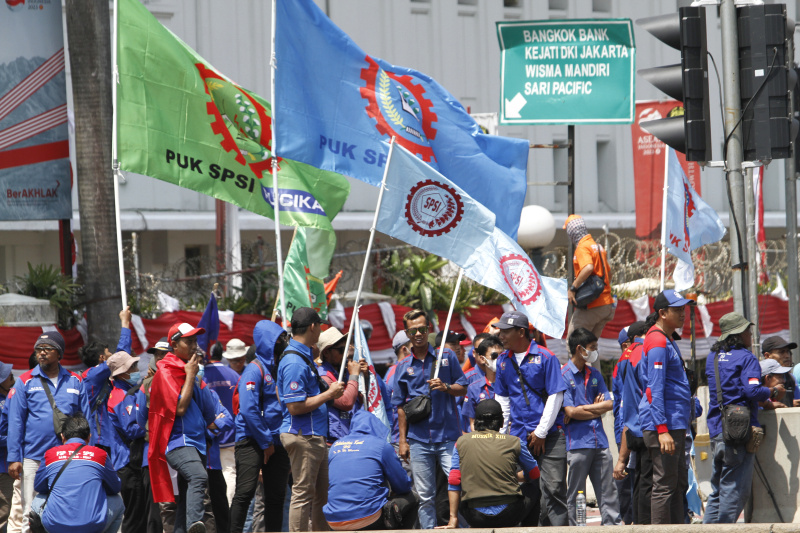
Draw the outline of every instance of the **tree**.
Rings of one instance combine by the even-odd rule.
[[[72,81],[81,239],[81,250],[83,262],[89,339],[112,343],[119,335],[118,313],[122,306],[116,236],[114,189],[111,156],[112,108],[111,87],[112,82],[109,4],[107,0],[66,0],[67,30]]]

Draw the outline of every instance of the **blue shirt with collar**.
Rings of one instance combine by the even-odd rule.
[[[720,382],[722,393],[723,405],[742,405],[750,408],[752,426],[761,427],[758,418],[758,402],[767,400],[770,396],[770,388],[761,385],[761,370],[758,360],[749,350],[741,348],[726,352],[720,352],[718,361]],[[716,352],[711,352],[707,358],[706,371],[709,388],[709,409],[707,419],[710,437],[714,437],[722,433],[721,416],[719,404],[717,399],[716,374],[714,366]]]
[[[423,361],[412,355],[398,363],[395,373],[395,383],[392,394],[392,406],[401,407],[415,397],[430,393],[431,401],[431,414],[429,418],[414,424],[408,424],[408,433],[407,438],[426,443],[436,443],[456,440],[461,434],[456,398],[446,392],[435,390],[431,391],[427,382],[431,376],[431,370],[436,363],[437,355],[432,346],[428,345],[428,351]],[[467,381],[456,356],[452,350],[444,349],[438,376],[442,382],[467,387]]]
[[[464,410],[467,403],[467,395],[457,397],[457,405],[459,409],[462,429],[465,433],[471,432],[470,423],[470,417]],[[465,372],[465,376],[469,385],[475,382],[483,382],[485,375],[477,365]],[[474,412],[472,416],[474,419]]]
[[[630,345],[623,353],[615,366],[612,376],[612,392],[615,440],[618,446],[618,448],[621,441],[623,425],[623,421],[622,408],[624,392],[624,380],[631,371],[631,367],[629,359],[630,351]]]
[[[147,428],[148,418],[149,412],[148,399],[142,387],[144,386],[140,386],[134,396],[136,407],[135,414],[136,412],[136,420],[138,425],[143,428]],[[143,455],[142,467],[148,467],[148,457],[149,441],[145,440]]]
[[[602,393],[604,400],[610,399],[602,374],[598,369],[586,365],[583,371],[579,371],[571,359],[562,369],[562,376],[567,387],[564,395],[563,406],[576,407],[593,404],[596,397]],[[598,417],[588,420],[571,419],[565,426],[567,450],[588,449],[601,449],[608,448],[609,444],[602,425],[602,419]]]
[[[639,405],[642,399],[644,388],[642,385],[644,373],[644,368],[646,364],[642,362],[643,351],[642,338],[637,338],[631,346],[628,359],[629,366],[623,384],[623,397],[621,405],[622,421],[623,427],[627,429],[633,435],[639,438],[643,437],[639,416]]]
[[[220,362],[212,362],[204,366],[204,375],[203,379],[208,387],[214,391],[225,408],[227,412],[233,413],[233,393],[239,381],[240,376],[237,372]],[[219,447],[228,447],[234,445],[235,435],[235,428],[231,427],[220,434],[219,439]]]
[[[484,376],[482,380],[478,381],[474,381],[468,385],[466,399],[461,413],[466,416],[468,420],[475,417],[475,409],[480,402],[486,399],[493,399],[495,395],[494,390],[494,385]]]
[[[201,455],[207,455],[206,436],[206,427],[215,421],[216,415],[214,401],[206,387],[201,387],[200,380],[196,378],[193,388],[192,399],[186,412],[182,417],[176,415],[168,443],[166,453],[180,447],[189,446],[195,447]]]
[[[689,428],[691,415],[691,395],[690,388],[680,352],[674,342],[666,337],[657,326],[653,326],[645,337],[643,348],[643,360],[646,379],[644,395],[640,403],[639,412],[642,430],[664,432]]]
[[[561,374],[560,362],[548,349],[540,346],[533,339],[519,368],[526,381],[534,390],[521,382],[513,364],[509,359],[514,358],[515,354],[506,350],[497,359],[497,373],[494,387],[496,395],[509,398],[511,420],[509,424],[509,433],[518,437],[526,444],[528,434],[534,431],[539,424],[546,402],[546,397],[567,390]],[[561,408],[549,433],[554,432],[563,427],[563,408]]]
[[[67,417],[80,412],[89,420],[89,407],[86,395],[82,394],[81,379],[77,374],[68,371],[60,365],[57,385],[41,371],[41,367],[37,365],[34,369],[27,371],[18,378],[13,389],[9,392],[8,435],[8,462],[22,462],[23,458],[40,461],[47,450],[60,444],[60,439],[55,433],[53,422],[53,411],[40,378],[47,380],[56,405]]]
[[[322,436],[327,438],[328,432],[328,420],[327,407],[324,403],[316,409],[306,414],[295,416],[291,415],[286,405],[289,403],[302,402],[308,398],[321,394],[318,379],[318,375],[310,347],[291,339],[281,358],[278,369],[277,387],[283,413],[282,433]]]
[[[6,395],[0,398],[0,473],[8,473],[7,448],[8,420],[8,414],[9,402]]]

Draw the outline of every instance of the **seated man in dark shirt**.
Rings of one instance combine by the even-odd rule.
[[[45,531],[64,533],[113,533],[119,530],[123,517],[124,505],[119,494],[121,482],[105,451],[93,446],[88,446],[91,433],[87,420],[79,413],[68,418],[64,424],[61,437],[64,444],[47,450],[35,478],[34,485],[37,495],[32,501],[31,512],[39,515]]]
[[[503,421],[502,407],[495,399],[485,399],[475,408],[474,432],[462,435],[458,440],[453,455],[449,479],[450,521],[446,528],[457,528],[459,510],[472,528],[491,528],[514,527],[524,521],[535,507],[538,495],[534,499],[523,493],[519,483],[540,478],[538,465],[526,446],[522,448],[520,439],[510,435],[498,433]]]

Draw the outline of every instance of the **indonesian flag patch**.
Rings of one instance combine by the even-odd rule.
[[[246,382],[246,390],[250,391],[254,391],[255,387],[255,382]]]
[[[758,385],[760,381],[759,380],[758,378],[749,378],[748,383],[751,385]]]
[[[658,370],[662,370],[663,368],[663,363],[661,362],[654,362],[654,369]]]

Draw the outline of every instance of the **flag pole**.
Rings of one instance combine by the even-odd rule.
[[[354,324],[359,321],[358,314],[359,308],[358,306],[354,306],[348,330],[346,344],[341,363],[338,381],[343,381],[343,377],[347,362],[349,351],[351,341],[354,330]]]
[[[112,176],[114,188],[114,197],[116,232],[118,261],[122,307],[126,308],[128,304],[125,282],[122,236],[120,217],[119,186],[119,180],[121,176],[117,154],[117,93],[118,75],[117,54],[118,32],[118,12],[119,8],[118,0],[114,0],[113,11],[113,23],[112,62],[112,147]]]
[[[663,189],[662,214],[661,231],[661,255],[660,278],[660,291],[663,291],[665,287],[665,273],[666,251],[666,226],[667,208],[669,184],[668,179],[669,157],[671,148],[665,146],[664,184]]]
[[[271,88],[271,119],[272,164],[273,192],[273,204],[275,229],[276,257],[279,281],[278,293],[281,306],[281,318],[285,328],[287,322],[286,307],[284,289],[284,277],[279,213],[278,162],[276,135],[276,110],[274,105],[275,99],[275,73],[277,66],[275,45],[276,41],[276,24],[277,0],[273,0],[272,5],[271,36],[271,55],[270,68],[271,78],[270,82]]]
[[[459,274],[456,283],[445,325],[443,332],[436,363],[436,371],[435,369],[434,379],[438,378],[438,375],[445,345],[445,341],[451,321],[452,316],[459,291],[464,272],[463,268],[459,268]]]
[[[386,181],[391,162],[395,144],[395,137],[393,136],[391,140],[390,147],[382,180],[380,186],[378,199],[372,225],[370,229],[370,235],[368,243],[364,262],[354,304],[354,310],[350,325],[346,342],[343,360],[339,375],[339,381],[342,381],[345,367],[346,357],[348,353],[352,338],[353,327],[357,313],[364,281],[369,263],[378,219],[381,207],[384,192],[386,188]]]

